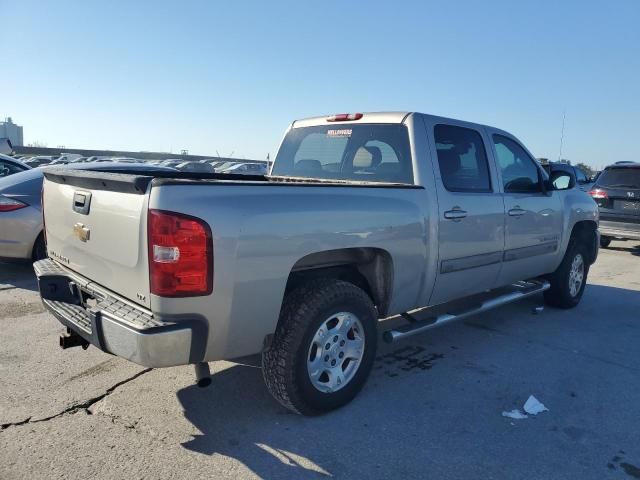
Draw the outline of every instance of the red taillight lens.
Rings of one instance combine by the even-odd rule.
[[[18,200],[0,195],[0,212],[8,212],[17,210],[28,206],[28,204]]]
[[[594,199],[608,199],[608,195],[606,191],[598,188],[594,188],[588,192]]]
[[[182,297],[208,295],[212,292],[213,284],[213,245],[211,231],[207,223],[200,219],[179,213],[156,210],[148,210],[148,247],[150,282],[150,290],[152,294],[167,297]]]
[[[343,114],[339,114],[333,115],[327,118],[326,120],[327,122],[344,121],[350,121],[362,119],[363,115],[362,113],[354,113],[350,114],[344,113]]]

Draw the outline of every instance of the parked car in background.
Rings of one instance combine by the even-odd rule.
[[[81,159],[85,158],[80,154],[67,153],[63,153],[55,160],[61,163],[73,163]]]
[[[96,159],[91,161],[94,162],[103,163],[106,162],[112,162],[114,161],[112,157],[96,157]]]
[[[216,172],[220,173],[229,168],[240,163],[241,162],[231,161],[226,161],[216,167],[215,168]]]
[[[576,187],[584,191],[588,191],[593,187],[594,179],[578,167],[569,164],[564,162],[549,162],[548,164],[544,164],[543,167],[549,174],[555,171],[564,171],[570,173],[575,179]]]
[[[52,162],[55,158],[56,157],[48,156],[33,156],[35,157],[31,157],[28,161],[23,162],[33,168],[35,168],[43,165],[47,165]]]
[[[214,168],[210,164],[206,163],[201,163],[197,161],[188,161],[179,164],[174,167],[178,170],[186,172],[209,173],[216,173]]]
[[[128,157],[113,157],[112,156],[111,161],[118,163],[128,163],[132,164],[141,163],[139,164],[144,163],[142,160],[134,158]]]
[[[0,154],[0,178],[15,174],[19,172],[31,169],[31,167],[22,162],[4,154]]]
[[[59,167],[46,166],[38,169],[28,169],[6,178],[0,178],[0,258],[7,259],[24,259],[37,260],[46,256],[43,234],[42,221],[41,193],[44,173]],[[156,172],[167,171],[175,171],[175,169],[132,164],[109,163],[93,164],[68,164],[66,168],[101,171],[101,172],[118,171],[125,171],[130,172],[143,170]]]
[[[410,112],[327,115],[297,121],[288,128],[269,176],[220,180],[214,176],[173,174],[113,175],[66,171],[48,172],[43,186],[48,258],[34,264],[43,304],[70,332],[59,340],[61,346],[93,346],[150,368],[195,363],[198,381],[210,383],[207,362],[262,353],[262,373],[269,391],[283,405],[297,413],[314,415],[346,405],[362,388],[374,364],[380,327],[385,341],[394,342],[504,303],[543,293],[548,304],[569,309],[581,301],[590,267],[598,255],[597,206],[587,194],[573,187],[572,175],[557,171],[548,176],[518,139],[503,130],[463,121]],[[440,310],[422,310],[421,320],[412,311],[465,299],[465,308],[448,304]],[[407,324],[378,321],[401,313]],[[568,178],[566,189],[553,186],[562,176]]]
[[[160,163],[161,166],[174,168],[178,165],[185,162],[185,160],[183,159],[166,159]]]
[[[215,160],[209,160],[205,162],[208,163],[213,166],[215,170],[216,169],[226,162],[225,161]]]
[[[594,186],[589,193],[598,205],[600,213],[599,229],[601,233],[601,247],[608,247],[613,239],[628,240],[640,240],[640,163],[630,162],[617,162],[616,164],[606,167],[598,177]]]
[[[85,163],[98,162],[107,162],[111,161],[111,157],[105,156],[90,156],[85,159]]]
[[[233,165],[221,172],[227,174],[241,174],[248,175],[246,174],[259,175],[264,175],[268,174],[266,164],[256,163],[240,163],[242,164]]]

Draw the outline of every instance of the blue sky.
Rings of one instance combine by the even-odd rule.
[[[563,111],[567,111],[563,157],[597,166],[619,160],[640,159],[640,0],[580,1],[324,1],[272,2],[256,1],[64,1],[0,0],[4,71],[0,76],[0,117],[10,116],[25,128],[25,142],[42,142],[50,146],[167,151],[185,148],[195,154],[226,154],[259,159],[274,155],[283,132],[291,120],[312,115],[359,111],[414,110],[495,125],[516,134],[537,157],[558,158]]]

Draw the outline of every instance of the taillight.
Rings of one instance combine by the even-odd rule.
[[[6,196],[0,195],[0,212],[8,212],[17,210],[28,206],[29,205],[23,202]]]
[[[343,121],[349,121],[358,120],[362,118],[364,114],[360,113],[352,113],[350,114],[344,113],[342,114],[338,114],[327,117],[326,121],[328,122]]]
[[[608,199],[608,195],[606,191],[602,189],[596,188],[595,188],[587,192],[595,199]]]
[[[148,246],[150,285],[150,290],[152,294],[165,297],[182,297],[208,295],[212,292],[213,284],[213,246],[211,230],[208,224],[201,219],[178,213],[151,209],[148,213]]]

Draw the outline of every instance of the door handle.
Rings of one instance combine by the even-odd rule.
[[[459,209],[455,209],[444,212],[444,218],[446,219],[450,219],[455,220],[464,218],[467,216],[467,212],[463,210]]]
[[[525,214],[526,212],[526,210],[521,209],[521,208],[517,206],[514,208],[509,210],[508,213],[509,216],[519,217]]]

